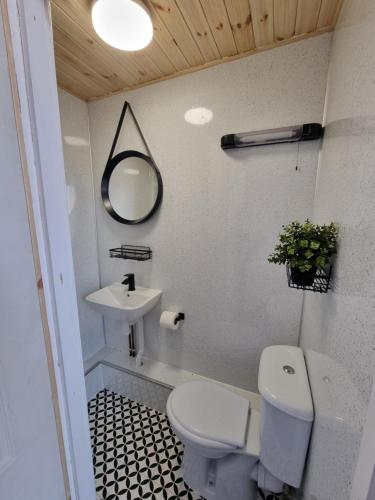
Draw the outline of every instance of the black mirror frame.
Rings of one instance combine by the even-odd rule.
[[[106,210],[112,218],[123,224],[132,225],[139,224],[147,221],[156,212],[160,205],[163,197],[163,184],[160,172],[152,158],[136,150],[127,150],[119,153],[108,161],[102,178],[101,187],[101,194],[104,206]],[[154,204],[149,213],[139,219],[132,220],[123,218],[114,210],[109,197],[109,186],[110,178],[114,170],[119,163],[129,157],[137,157],[142,159],[148,163],[154,170],[157,178],[158,190],[157,196]]]

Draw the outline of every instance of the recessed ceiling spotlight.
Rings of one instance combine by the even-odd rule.
[[[140,0],[94,0],[92,6],[92,20],[94,28],[99,37],[103,39],[106,43],[115,48],[126,51],[136,51],[145,47],[151,42],[153,34],[153,27],[149,10]]]

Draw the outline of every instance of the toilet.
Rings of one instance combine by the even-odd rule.
[[[184,383],[172,391],[167,402],[167,414],[171,425],[184,447],[182,470],[185,483],[208,500],[255,500],[258,487],[277,493],[282,492],[284,484],[298,488],[301,483],[313,419],[313,406],[304,356],[301,348],[289,346],[269,346],[262,352],[258,376],[258,383],[261,399],[260,410],[251,408],[249,400],[214,382],[202,380]]]

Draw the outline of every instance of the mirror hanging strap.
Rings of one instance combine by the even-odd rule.
[[[129,102],[125,101],[123,107],[118,124],[110,152],[109,157],[107,161],[107,166],[112,159],[117,143],[123,123],[125,118],[126,112],[128,108],[131,115],[136,126],[136,128],[141,138],[146,150],[148,155],[151,159],[154,164],[155,164],[152,154],[150,150],[136,118],[131,106]]]

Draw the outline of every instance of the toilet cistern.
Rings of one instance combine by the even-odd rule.
[[[123,285],[128,285],[128,291],[135,291],[135,277],[134,273],[129,273],[124,275],[125,279],[122,282]]]

